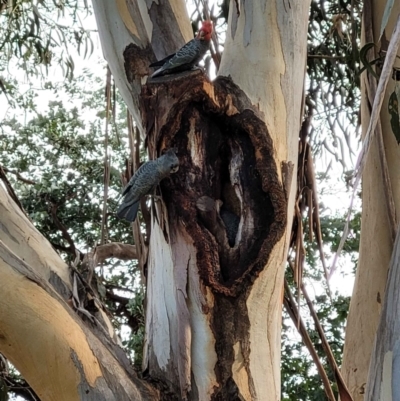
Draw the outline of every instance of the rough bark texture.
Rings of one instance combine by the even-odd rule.
[[[163,185],[170,221],[184,221],[186,230],[197,247],[197,259],[202,261],[199,270],[202,280],[216,292],[231,296],[235,296],[252,282],[263,268],[274,245],[281,237],[286,226],[286,201],[273,156],[272,142],[265,124],[244,93],[228,79],[220,77],[211,83],[199,72],[190,75],[190,81],[185,76],[160,83],[149,83],[143,90],[143,106],[149,149],[177,147],[180,160],[180,171]],[[199,207],[198,202],[204,195],[219,202],[232,214],[228,218],[240,218],[234,247],[229,246],[223,221],[218,213],[209,219]],[[218,227],[225,236],[218,234]]]
[[[117,344],[112,326],[99,307],[91,309],[92,319],[87,319],[87,315],[80,315],[71,306],[71,287],[68,268],[52,248],[45,238],[41,235],[6,193],[0,184],[0,295],[0,352],[7,357],[22,374],[43,401],[50,400],[158,400],[158,394],[152,388],[138,379],[124,353]]]
[[[347,324],[342,372],[355,401],[364,400],[366,384],[372,349],[384,297],[390,258],[393,245],[384,193],[381,165],[379,160],[378,143],[375,139],[370,150],[366,167],[363,175],[362,192],[362,215],[360,249],[360,254],[355,283]],[[385,150],[393,192],[393,196],[398,217],[400,212],[400,151],[390,125],[390,117],[387,110],[388,99],[394,88],[393,80],[388,86],[387,94],[381,114],[381,123]],[[374,41],[373,38],[378,38],[383,12],[386,2],[377,0],[365,3],[363,34],[365,43]],[[367,80],[366,73],[363,73],[362,88],[362,121],[363,133],[367,129],[372,101],[368,99]],[[393,17],[389,20],[385,36],[389,39],[393,29],[394,17],[400,13],[400,4],[395,2],[392,13]]]

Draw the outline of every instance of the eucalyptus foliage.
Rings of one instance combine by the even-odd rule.
[[[90,37],[90,31],[83,27],[80,20],[80,14],[84,14],[89,12],[87,1],[73,0],[3,0],[0,4],[0,74],[9,68],[10,63],[20,68],[29,76],[37,76],[44,72],[48,72],[48,67],[52,64],[58,63],[66,76],[72,78],[75,65],[74,59],[70,53],[73,48],[86,57],[93,52],[93,43]]]

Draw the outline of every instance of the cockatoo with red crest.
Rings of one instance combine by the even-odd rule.
[[[177,52],[164,58],[164,59],[151,64],[150,67],[161,67],[154,72],[151,77],[153,78],[159,76],[176,73],[189,70],[199,63],[209,48],[210,47],[211,35],[213,30],[213,26],[212,22],[207,20],[202,22],[202,26],[196,37],[187,43]]]

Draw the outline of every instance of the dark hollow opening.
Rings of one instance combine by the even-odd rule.
[[[220,283],[228,286],[245,273],[251,264],[256,263],[262,245],[268,236],[274,219],[274,210],[270,194],[263,191],[260,171],[256,167],[255,149],[246,127],[242,122],[240,113],[231,117],[214,113],[205,112],[202,104],[191,103],[183,112],[179,128],[170,145],[177,147],[180,161],[180,170],[162,183],[163,195],[170,211],[182,220],[193,233],[197,230],[197,234],[192,235],[196,247],[203,247],[198,241],[204,241],[205,236],[198,233],[199,227],[202,233],[206,229],[214,239],[209,246],[217,251],[219,257]],[[207,196],[219,204],[215,227],[221,226],[226,236],[224,241],[204,220],[196,208],[196,201],[203,196]],[[201,165],[195,165],[190,152],[200,154]],[[273,163],[267,163],[262,174],[267,174]],[[267,155],[271,162],[273,155]]]

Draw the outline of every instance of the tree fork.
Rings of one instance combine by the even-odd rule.
[[[283,186],[279,179],[275,160],[273,143],[260,113],[251,103],[243,91],[228,78],[219,77],[211,83],[200,70],[151,80],[142,88],[140,99],[142,120],[151,159],[155,158],[165,149],[176,147],[180,163],[179,171],[160,184],[168,215],[168,224],[160,224],[158,235],[154,230],[163,218],[153,216],[152,236],[163,239],[152,246],[171,248],[171,273],[174,278],[170,295],[176,303],[176,326],[169,329],[177,331],[177,335],[169,339],[171,349],[181,347],[177,360],[173,361],[175,353],[171,352],[165,368],[160,364],[156,346],[148,350],[144,368],[148,368],[152,377],[163,381],[167,377],[172,392],[180,393],[184,400],[189,395],[195,399],[197,379],[191,377],[193,350],[194,331],[188,311],[193,301],[189,293],[193,285],[202,294],[196,297],[214,341],[214,349],[209,351],[215,354],[213,369],[215,378],[211,400],[239,400],[240,394],[249,393],[244,399],[254,399],[256,394],[249,365],[250,345],[250,324],[246,302],[254,281],[265,267],[272,249],[281,238],[286,228],[287,202]],[[165,268],[165,261],[149,261],[149,291],[147,337],[157,336],[155,327],[159,325],[152,316],[160,316],[160,306],[150,293],[165,292],[159,270]],[[246,384],[238,385],[242,380],[233,368],[240,359],[242,365],[240,375],[244,375]],[[191,281],[190,263],[194,269],[194,275],[202,279],[195,282]],[[171,326],[170,313],[164,323]],[[183,252],[184,245],[189,243],[190,247]]]

